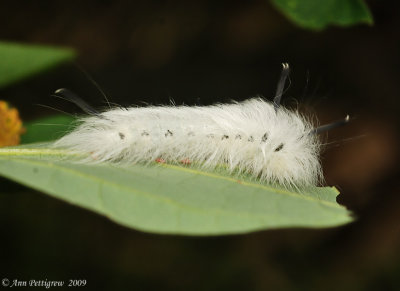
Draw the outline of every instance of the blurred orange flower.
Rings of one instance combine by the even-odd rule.
[[[10,108],[8,104],[4,101],[0,101],[0,147],[11,146],[19,144],[20,140],[20,136],[25,130],[22,125],[22,122],[19,116],[18,110],[14,108]]]

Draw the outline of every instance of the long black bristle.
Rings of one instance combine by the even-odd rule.
[[[348,114],[344,119],[328,124],[320,126],[314,129],[309,133],[312,134],[319,134],[323,132],[328,131],[333,129],[344,125],[348,123],[350,119]]]
[[[274,108],[276,112],[280,106],[281,101],[281,97],[282,97],[286,80],[289,75],[290,70],[289,65],[288,63],[282,63],[282,69],[275,96],[273,101],[274,103]]]
[[[79,107],[85,112],[91,115],[94,115],[99,116],[100,114],[101,113],[88,104],[81,98],[71,91],[67,89],[63,88],[60,89],[56,90],[53,96],[66,100],[75,104]]]

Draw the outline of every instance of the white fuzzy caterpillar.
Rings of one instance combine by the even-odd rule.
[[[82,118],[79,127],[55,142],[54,147],[68,149],[78,153],[87,155],[85,161],[127,163],[149,162],[159,160],[175,163],[188,160],[203,168],[212,169],[224,164],[231,172],[246,173],[264,182],[280,184],[287,187],[294,186],[298,187],[318,184],[322,179],[322,172],[319,157],[321,144],[310,121],[299,113],[279,107],[279,100],[288,71],[288,67],[284,68],[274,104],[257,97],[241,102],[200,107],[176,106],[155,106],[140,108],[116,108],[100,113],[95,113],[91,116]],[[82,107],[88,108],[86,104],[78,104]],[[77,104],[83,101],[72,100]]]

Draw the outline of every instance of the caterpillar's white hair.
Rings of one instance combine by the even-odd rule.
[[[269,183],[278,183],[284,186],[300,186],[317,185],[322,179],[322,172],[319,157],[321,144],[316,134],[310,134],[314,128],[310,121],[296,111],[291,111],[282,107],[277,110],[272,103],[258,97],[241,102],[200,107],[176,106],[153,106],[141,108],[117,108],[95,115],[83,118],[77,128],[57,141],[53,146],[66,148],[78,153],[88,155],[83,161],[102,162],[108,161],[123,164],[150,162],[161,159],[167,162],[178,163],[185,159],[205,169],[213,169],[224,164],[232,172],[249,174],[258,180]]]

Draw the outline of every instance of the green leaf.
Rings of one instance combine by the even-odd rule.
[[[75,56],[75,54],[73,50],[65,48],[60,48],[45,46],[23,44],[7,42],[0,42],[0,88],[10,85],[23,79],[49,69],[63,62],[72,60]]]
[[[57,116],[52,116],[33,121],[32,122],[24,123],[24,127],[26,131],[21,137],[21,144],[34,143],[39,142],[43,142],[53,140],[58,138],[65,134],[70,128],[71,130],[71,125],[75,119],[74,117],[63,115],[55,115]]]
[[[235,234],[267,229],[289,227],[310,227],[315,228],[336,226],[351,222],[350,213],[335,201],[338,191],[334,188],[311,188],[299,193],[284,189],[280,189],[243,179],[216,173],[204,172],[196,169],[164,164],[121,166],[106,164],[89,165],[70,162],[75,158],[65,151],[53,150],[45,144],[41,146],[35,145],[0,149],[0,175],[68,202],[91,210],[103,215],[125,226],[148,232],[190,235],[210,235]]]
[[[329,25],[347,26],[362,23],[373,25],[373,19],[371,13],[363,0],[326,0],[322,1],[318,0],[272,0],[272,2],[285,16],[298,25],[305,28],[319,30],[323,29]]]

